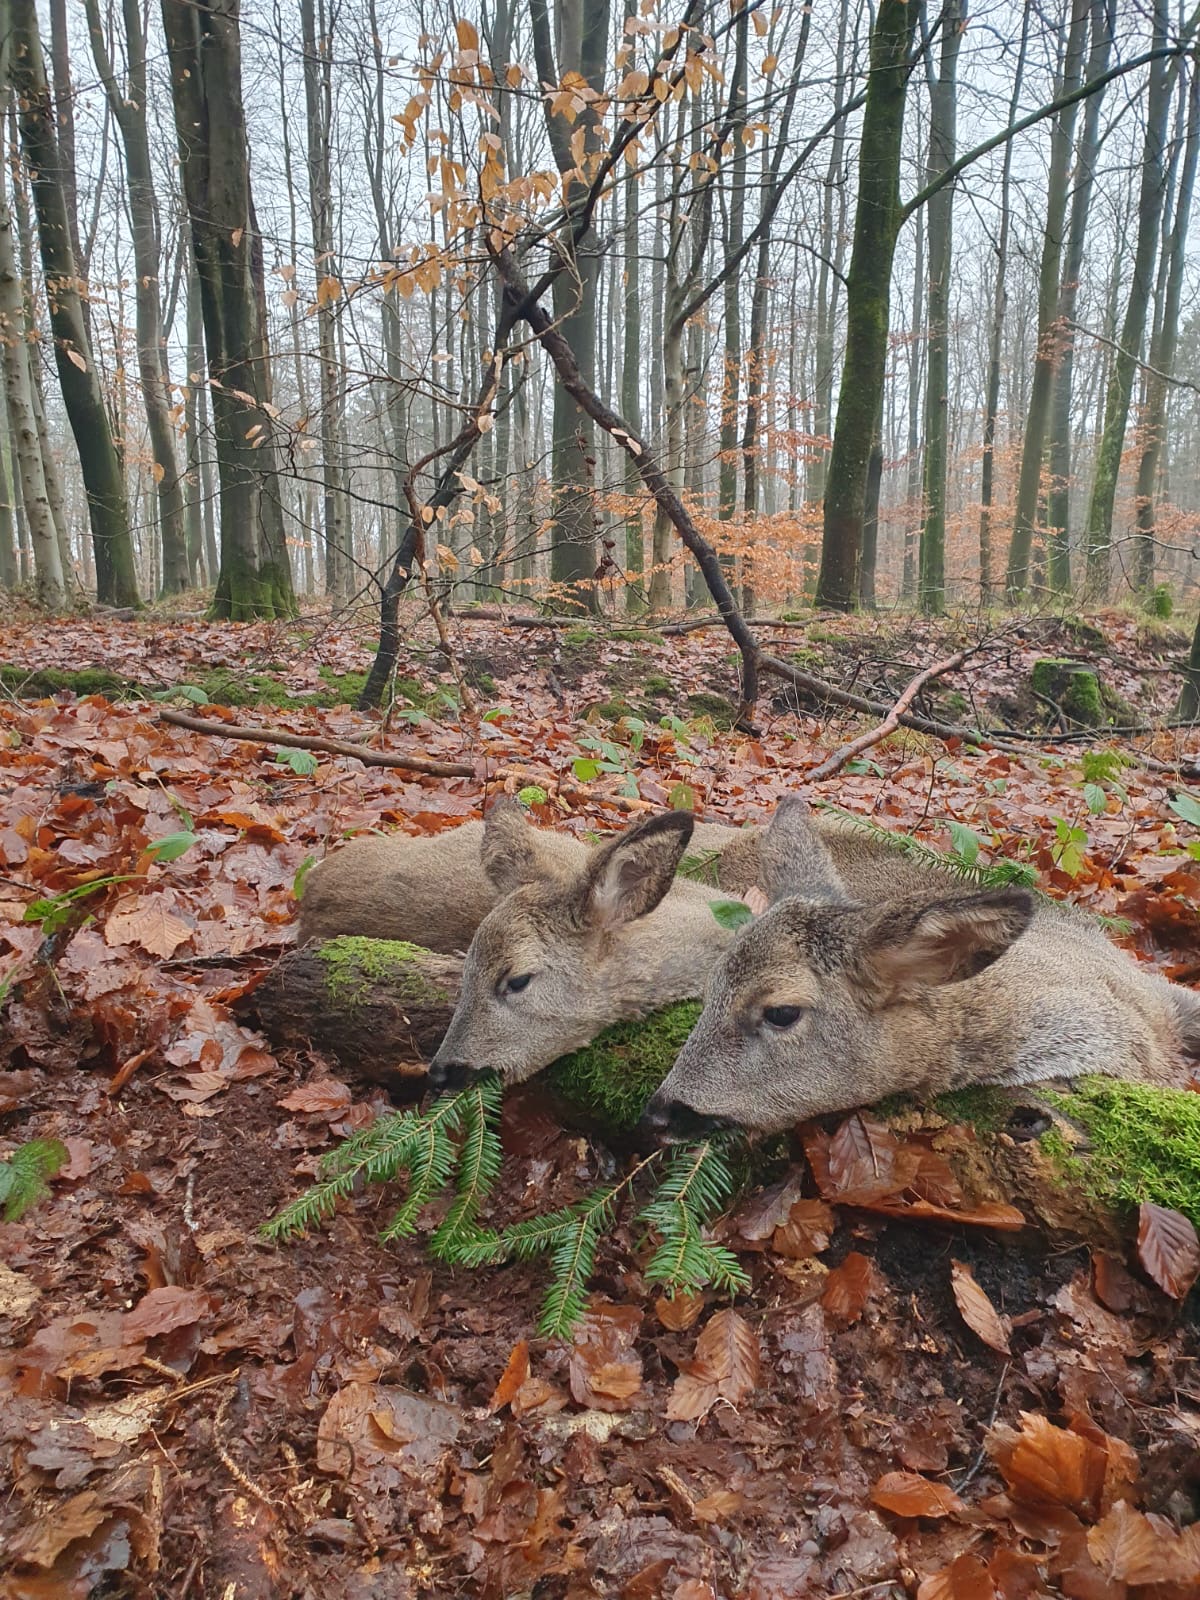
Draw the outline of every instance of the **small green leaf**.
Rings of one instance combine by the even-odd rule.
[[[539,785],[527,785],[518,791],[516,797],[521,806],[530,807],[537,805],[545,805],[548,801],[548,792]]]
[[[1089,812],[1094,815],[1102,815],[1107,809],[1107,797],[1105,791],[1097,783],[1084,783],[1083,792]]]
[[[187,852],[197,841],[197,835],[190,831],[180,831],[153,841],[147,845],[146,852],[152,855],[160,863],[174,861]]]
[[[668,804],[672,810],[690,812],[695,810],[695,792],[691,785],[684,782],[677,782],[671,787],[668,797]]]
[[[304,750],[289,748],[282,748],[276,754],[277,763],[288,766],[297,776],[310,776],[318,770],[319,763],[314,753]]]
[[[502,705],[491,708],[483,715],[482,720],[485,722],[495,722],[505,717],[514,715],[514,709],[509,706]]]
[[[583,757],[574,759],[573,766],[573,771],[576,778],[581,782],[588,782],[594,780],[601,772],[601,763],[595,759]]]
[[[1200,827],[1200,802],[1192,795],[1185,793],[1180,793],[1169,802],[1169,808],[1186,823],[1192,826]]]
[[[883,770],[876,762],[859,758],[847,762],[844,771],[856,775],[870,774],[882,778],[884,775]]]
[[[711,901],[709,909],[719,925],[729,931],[734,931],[753,918],[753,913],[749,905],[742,901]]]
[[[961,823],[950,820],[949,829],[953,843],[954,853],[965,866],[972,866],[976,863],[983,840],[972,829]]]
[[[310,854],[305,857],[295,875],[293,882],[293,896],[298,901],[302,899],[308,874],[316,862],[316,858]]]
[[[206,705],[211,703],[211,697],[206,691],[194,685],[184,684],[175,686],[166,697],[179,697],[197,705]]]

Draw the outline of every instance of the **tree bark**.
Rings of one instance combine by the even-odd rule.
[[[847,339],[825,501],[821,564],[816,595],[816,605],[846,612],[856,605],[870,450],[884,386],[888,339],[890,279],[901,209],[898,188],[909,53],[918,7],[903,0],[880,0],[871,40],[871,61],[860,147],[859,188],[851,262],[847,282]]]
[[[1132,282],[1105,396],[1104,421],[1087,519],[1087,587],[1093,598],[1106,597],[1110,586],[1112,533],[1115,498],[1135,373],[1141,357],[1147,312],[1152,286],[1164,191],[1164,158],[1172,73],[1163,59],[1150,63]],[[1154,40],[1157,47],[1166,43],[1170,12],[1166,0],[1153,0]]]
[[[293,615],[295,602],[284,532],[271,407],[260,240],[253,209],[242,98],[239,0],[162,0],[176,125],[202,303],[220,485],[221,557],[212,614],[234,620]]]
[[[7,409],[14,438],[17,470],[33,552],[38,602],[51,614],[66,610],[66,588],[57,536],[43,474],[42,456],[33,409],[22,283],[17,268],[12,233],[12,219],[4,184],[4,163],[0,161],[0,328]],[[8,538],[11,552],[11,523]]]
[[[1038,516],[1052,385],[1060,356],[1058,310],[1063,239],[1065,233],[1069,175],[1077,102],[1060,110],[1052,126],[1049,176],[1038,290],[1038,342],[1023,445],[1014,522],[1007,565],[1006,590],[1013,600],[1029,586],[1031,557]],[[1081,84],[1088,12],[1088,0],[1071,0],[1072,10],[1058,94],[1070,93]]]
[[[335,243],[332,204],[332,172],[330,151],[333,117],[331,54],[336,5],[326,15],[326,0],[300,0],[304,56],[308,180],[312,242],[318,289],[316,313],[319,371],[326,593],[339,599],[347,599],[353,588],[348,507],[341,475],[341,395],[336,348],[335,297],[330,291]]]
[[[175,426],[171,416],[170,381],[161,302],[162,245],[147,122],[146,46],[139,0],[122,0],[127,68],[127,83],[119,85],[105,42],[98,0],[86,0],[87,22],[97,71],[106,89],[109,105],[122,138],[125,154],[134,261],[137,358],[153,458],[162,553],[161,592],[166,595],[185,591],[190,577],[182,490],[176,454]]]
[[[19,96],[22,140],[29,168],[54,341],[56,364],[66,410],[77,447],[88,504],[95,558],[98,599],[118,607],[139,606],[124,478],[83,316],[56,136],[54,110],[46,76],[34,0],[8,0],[12,24],[10,72]]]
[[[1174,369],[1178,340],[1181,299],[1186,269],[1187,241],[1200,141],[1200,73],[1194,72],[1187,86],[1188,112],[1178,190],[1170,234],[1165,242],[1166,282],[1161,322],[1151,343],[1146,397],[1141,424],[1142,446],[1136,484],[1136,583],[1144,595],[1154,587],[1156,499],[1164,439],[1169,381]]]

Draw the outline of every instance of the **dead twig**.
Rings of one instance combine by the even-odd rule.
[[[384,753],[355,743],[320,736],[300,734],[277,728],[252,728],[194,717],[168,708],[159,712],[158,721],[216,738],[224,738],[303,749],[348,757],[368,766],[392,768],[438,777],[475,778],[481,786],[509,781],[547,787],[547,774],[527,771],[513,767],[498,767],[482,772],[479,766],[460,762],[442,762],[419,756]],[[651,804],[638,798],[594,792],[551,779],[548,787],[560,797],[575,804],[607,806],[626,813],[654,810]]]
[[[960,666],[973,652],[969,649],[964,649],[927,667],[913,678],[878,725],[842,745],[807,775],[807,782],[819,782],[835,774],[851,759],[878,743],[897,728],[917,695],[928,683]]]
[[[770,654],[760,653],[758,660],[761,671],[785,680],[827,703],[843,705],[857,711],[882,717],[891,709],[885,704],[835,687]],[[899,724],[942,740],[952,739],[985,744],[1003,749],[1002,738],[1013,736],[1013,730],[1002,729],[995,732],[964,726],[935,722],[906,711],[898,717]]]

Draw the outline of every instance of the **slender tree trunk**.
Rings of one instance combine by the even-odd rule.
[[[924,518],[920,548],[920,602],[925,613],[941,613],[945,602],[945,546],[949,419],[949,339],[948,335],[954,184],[947,184],[928,203],[927,373],[925,402],[925,431]],[[956,154],[956,77],[959,48],[966,23],[966,0],[945,0],[941,13],[941,48],[938,78],[931,97],[929,181],[952,164]]]
[[[1186,270],[1188,232],[1200,144],[1200,72],[1194,72],[1187,86],[1188,114],[1174,215],[1165,247],[1167,273],[1161,321],[1151,344],[1146,398],[1141,429],[1142,445],[1136,484],[1137,570],[1136,582],[1144,595],[1154,587],[1156,505],[1165,431],[1169,379],[1174,369],[1178,340],[1181,299]]]
[[[740,273],[732,273],[724,284],[724,342],[721,393],[718,482],[718,518],[725,523],[734,517],[737,507],[737,448],[742,356],[740,284]],[[746,126],[749,10],[744,4],[734,18],[734,57],[730,88],[729,136],[734,146],[729,175],[730,190],[725,208],[725,250],[727,258],[740,248],[744,239],[748,152],[741,134]],[[735,559],[728,549],[722,558],[729,573],[734,569]]]
[[[175,426],[171,416],[170,381],[162,319],[160,274],[162,247],[148,131],[146,54],[140,0],[123,0],[127,83],[119,85],[105,43],[99,0],[85,0],[93,54],[125,152],[134,261],[137,353],[139,373],[153,457],[162,550],[161,581],[163,594],[183,592],[189,585],[189,568],[182,491],[176,455]]]
[[[561,384],[554,385],[553,455],[554,517],[551,538],[551,578],[568,587],[575,604],[595,609],[598,598],[592,579],[596,568],[594,486],[596,442],[594,424]],[[581,0],[559,0],[557,15],[559,38],[556,67],[546,0],[529,0],[538,77],[543,84],[557,85],[565,74],[577,72],[596,94],[603,93],[608,65],[609,0],[594,0],[585,7]],[[557,274],[553,288],[555,316],[576,358],[586,385],[594,387],[596,368],[597,294],[599,275],[599,241],[591,228],[574,244],[567,270]],[[551,145],[560,174],[575,174],[579,164],[570,147],[574,127],[546,101],[546,118]],[[590,111],[581,121],[584,153],[597,148],[599,130]],[[569,205],[580,183],[571,177],[564,198]]]
[[[638,219],[638,189],[636,177],[631,175],[624,181],[624,312],[621,411],[639,438],[642,430],[640,375],[643,356],[641,345],[642,337],[640,250]],[[632,614],[645,608],[646,599],[642,574],[645,566],[643,521],[644,490],[635,463],[629,460],[625,472],[625,492],[628,502],[625,533],[626,607]],[[627,15],[633,12],[629,5]]]
[[[907,451],[906,512],[902,562],[901,595],[904,600],[915,600],[917,588],[917,553],[919,530],[924,520],[922,492],[923,470],[921,427],[922,373],[925,353],[924,330],[925,279],[924,256],[925,221],[923,208],[915,218],[912,330],[909,352],[907,407]]]
[[[1065,231],[1070,161],[1077,108],[1077,102],[1059,111],[1052,125],[1049,175],[1038,293],[1038,341],[1025,430],[1013,528],[1007,566],[1006,589],[1012,599],[1029,587],[1034,536],[1037,527],[1052,385],[1060,357],[1058,307],[1063,242]],[[1071,17],[1058,93],[1069,93],[1081,84],[1089,0],[1071,0]]]
[[[295,603],[284,533],[271,408],[261,250],[252,201],[241,90],[241,58],[237,0],[162,0],[177,133],[201,293],[221,490],[221,561],[212,614],[236,620],[294,614]]]
[[[80,279],[81,308],[90,341],[91,337],[90,296],[86,291],[90,264],[79,233],[76,150],[74,105],[75,95],[70,66],[70,37],[67,20],[67,0],[49,0],[51,35],[50,60],[61,178],[67,214],[72,251]]]
[[[41,451],[32,402],[29,366],[30,352],[25,329],[24,299],[13,246],[12,218],[3,184],[3,163],[0,163],[0,329],[7,408],[14,436],[20,484],[33,550],[37,599],[50,613],[66,610],[66,587],[58,541],[43,474]],[[1,42],[0,52],[8,54]]]
[[[65,406],[78,451],[90,515],[99,600],[121,607],[139,604],[123,474],[83,316],[55,133],[55,119],[45,71],[34,0],[8,0],[13,29],[10,71],[20,99],[20,125],[38,219],[41,256],[47,286],[57,368]]]
[[[1011,177],[1013,144],[1010,140],[1004,147],[1000,201],[1000,219],[996,248],[996,267],[984,409],[979,536],[980,600],[985,607],[992,599],[992,524],[995,493],[995,446],[999,408],[1005,324],[1008,309],[1007,276],[1008,253],[1011,224]],[[1027,6],[1024,11],[1021,38],[1014,76],[1013,91],[1009,106],[1009,123],[1016,121],[1020,103],[1032,10]]]
[[[216,583],[217,562],[209,560],[205,547],[203,505],[204,498],[201,465],[201,405],[205,384],[202,315],[198,280],[188,241],[181,241],[181,246],[188,258],[186,289],[186,349],[187,381],[185,397],[186,468],[185,535],[190,577],[193,584],[199,583],[202,562],[206,570],[206,583]]]
[[[0,416],[0,586],[11,591],[16,588],[19,580],[18,554],[14,537],[15,485],[9,441],[9,431],[5,414]]]
[[[1141,356],[1147,311],[1152,287],[1164,191],[1164,155],[1170,100],[1168,63],[1160,59],[1150,64],[1132,283],[1105,396],[1104,421],[1087,519],[1087,581],[1089,593],[1098,598],[1107,595],[1110,584],[1112,532],[1115,498],[1135,373]],[[1170,12],[1166,0],[1153,0],[1154,40],[1160,47],[1167,39]]]
[[[1046,516],[1049,550],[1049,575],[1052,588],[1065,592],[1071,588],[1070,501],[1072,450],[1072,407],[1075,338],[1074,321],[1078,291],[1083,269],[1087,229],[1099,149],[1100,114],[1105,92],[1098,90],[1087,98],[1076,153],[1074,186],[1058,312],[1062,343],[1061,357],[1054,378],[1050,420],[1049,481]],[[1098,79],[1107,69],[1116,18],[1116,0],[1091,0],[1091,39],[1087,74],[1089,82]]]
[[[898,186],[909,53],[918,7],[903,0],[880,0],[871,40],[871,64],[860,144],[859,187],[852,254],[847,284],[847,338],[825,503],[821,566],[815,603],[836,610],[851,610],[856,603],[869,458],[883,391],[888,341],[890,280],[900,212]]]
[[[317,325],[319,368],[326,593],[341,599],[349,596],[353,586],[348,546],[347,506],[341,475],[341,395],[336,348],[335,312],[337,281],[332,275],[335,247],[332,205],[332,176],[330,150],[333,117],[331,65],[332,32],[336,24],[336,4],[326,16],[326,0],[300,0],[304,55],[308,182],[312,239],[317,284]]]

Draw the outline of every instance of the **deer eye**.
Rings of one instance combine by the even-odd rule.
[[[532,980],[533,973],[508,976],[501,985],[502,994],[516,994],[526,989]]]
[[[803,1014],[805,1008],[798,1005],[766,1006],[763,1011],[763,1020],[770,1026],[781,1030],[789,1028],[797,1022]]]

